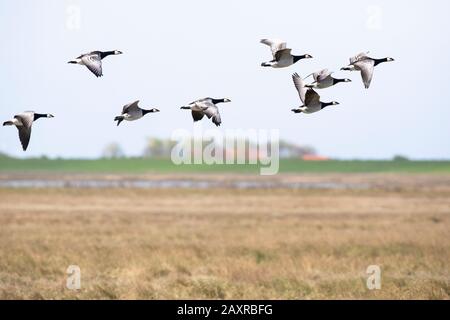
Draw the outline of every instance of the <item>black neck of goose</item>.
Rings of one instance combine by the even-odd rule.
[[[44,114],[34,113],[34,117],[33,121],[35,121],[40,118],[46,118],[47,116],[47,114]]]
[[[305,55],[295,56],[294,54],[293,58],[293,62],[295,63],[300,60],[303,59],[305,59],[307,55]]]
[[[322,105],[321,109],[323,109],[331,105],[333,105],[333,103],[331,102],[327,103],[322,103]]]
[[[339,83],[344,82],[347,80],[345,79],[337,79],[333,78],[333,85]]]
[[[151,110],[142,109],[143,115],[145,115],[149,113],[150,113],[154,112],[150,109]]]
[[[376,66],[382,63],[390,61],[387,59],[389,58],[384,58],[382,59],[373,59],[374,61],[374,66]]]
[[[101,59],[102,59],[110,55],[114,55],[115,53],[115,51],[107,51],[103,52],[100,52]]]
[[[225,99],[211,99],[212,103],[215,104],[224,103],[225,101]]]

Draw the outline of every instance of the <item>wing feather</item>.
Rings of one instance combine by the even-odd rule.
[[[295,72],[292,76],[293,81],[295,86],[297,90],[302,103],[305,103],[305,95],[307,91],[303,79],[296,73]]]
[[[355,67],[360,70],[362,78],[364,84],[366,89],[369,88],[373,77],[374,65],[374,61],[370,59],[366,59],[366,60],[359,61],[354,64]]]
[[[103,75],[102,72],[102,65],[101,58],[98,54],[94,52],[83,56],[81,58],[82,63],[97,77],[101,77]]]
[[[276,53],[281,50],[286,49],[287,44],[285,41],[277,39],[263,39],[259,42],[261,43],[270,46],[274,59],[276,59]]]
[[[310,89],[312,88],[308,89],[305,95],[305,102],[304,102],[307,107],[310,106],[320,103],[320,98],[319,94],[312,89]]]
[[[332,74],[328,69],[324,69],[320,71],[313,74],[314,80],[317,82],[321,82],[325,80],[327,78]]]
[[[129,113],[129,112],[135,110],[133,111],[137,111],[141,108],[138,107],[138,104],[140,100],[138,100],[134,102],[126,105],[123,108],[122,114]]]

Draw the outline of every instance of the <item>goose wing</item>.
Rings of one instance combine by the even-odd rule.
[[[198,104],[199,107],[203,108],[203,114],[207,116],[216,126],[220,126],[221,122],[221,119],[218,107],[214,104],[212,102],[206,101]]]
[[[19,138],[21,142],[23,150],[26,151],[30,141],[32,124],[34,120],[34,112],[25,112],[15,116],[14,118],[18,119],[22,124],[22,126],[16,126],[18,130],[19,136]]]
[[[277,61],[281,61],[281,60],[289,58],[291,55],[291,49],[284,49],[277,51],[274,57],[275,60]]]
[[[369,88],[372,80],[374,68],[374,61],[371,59],[364,59],[366,60],[359,61],[354,64],[355,67],[360,70],[362,78],[364,84],[366,89]]]
[[[125,105],[123,108],[122,114],[129,113],[133,113],[133,111],[139,111],[140,108],[138,106],[139,100],[135,101],[135,102]]]
[[[81,56],[81,60],[86,67],[97,77],[101,77],[103,75],[102,72],[102,64],[100,55],[94,52],[89,54],[83,55]]]
[[[321,82],[323,81],[327,78],[333,73],[328,71],[330,70],[326,69],[324,69],[320,71],[313,74],[313,75],[315,82]]]
[[[204,97],[206,98],[202,98],[194,101],[189,104],[190,105],[198,104],[200,107],[200,104],[207,102],[213,103],[212,102],[212,98],[208,97]]]
[[[199,121],[204,117],[204,113],[201,111],[197,111],[193,110],[191,111],[194,122]]]
[[[296,73],[295,72],[292,76],[293,81],[295,86],[297,90],[302,103],[305,103],[305,95],[307,91],[305,87],[303,79]]]
[[[276,58],[275,56],[277,52],[281,50],[286,49],[287,44],[285,41],[276,39],[263,39],[259,42],[261,43],[270,46],[274,59]]]
[[[320,103],[320,98],[319,94],[312,89],[310,89],[312,88],[308,89],[305,95],[305,103],[304,101],[305,106],[311,106]]]
[[[350,64],[355,64],[357,62],[365,59],[369,57],[368,56],[369,52],[362,52],[360,53],[355,56],[350,58]]]

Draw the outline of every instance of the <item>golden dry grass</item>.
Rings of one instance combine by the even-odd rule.
[[[187,298],[264,299],[339,299],[343,298],[446,299],[450,298],[450,191],[445,189],[436,191],[418,190],[315,191],[295,190],[242,190],[220,189],[205,190],[73,189],[0,189],[0,299],[175,299]],[[382,267],[382,290],[371,291],[366,288],[366,268],[374,263]],[[80,265],[82,288],[76,292],[65,289],[66,269],[71,264]]]

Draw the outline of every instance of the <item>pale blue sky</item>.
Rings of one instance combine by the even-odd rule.
[[[35,124],[29,150],[23,154],[15,128],[0,126],[0,150],[16,156],[32,156],[95,157],[100,155],[104,146],[113,141],[119,142],[129,156],[142,153],[147,136],[169,137],[175,128],[193,129],[191,114],[178,109],[183,104],[204,96],[229,97],[234,102],[221,106],[223,124],[221,129],[280,129],[280,136],[287,140],[315,146],[321,154],[343,158],[389,158],[397,153],[416,158],[450,158],[450,96],[448,79],[450,48],[448,34],[450,5],[448,1],[160,1],[102,1],[0,0],[0,37],[3,41],[0,53],[0,118],[1,122],[24,110],[53,113],[56,118],[40,120]],[[297,72],[303,76],[325,67],[335,71],[338,77],[350,77],[354,82],[319,91],[323,101],[338,100],[341,105],[313,115],[295,115],[290,110],[300,104],[291,80],[291,73]],[[310,53],[315,59],[300,62],[289,68],[277,70],[260,67],[260,63],[270,59],[270,51],[258,41],[266,37],[282,38],[297,54]],[[368,49],[374,57],[392,56],[397,61],[377,67],[371,88],[365,91],[358,73],[346,73],[339,71],[352,55]],[[84,67],[66,64],[69,60],[89,50],[122,50],[124,55],[104,59],[104,77],[97,79]],[[140,98],[142,107],[158,107],[162,113],[148,116],[140,121],[115,126],[113,119],[123,105]],[[80,29],[68,27],[73,8],[80,9]],[[214,128],[211,122],[202,122],[203,128]]]

